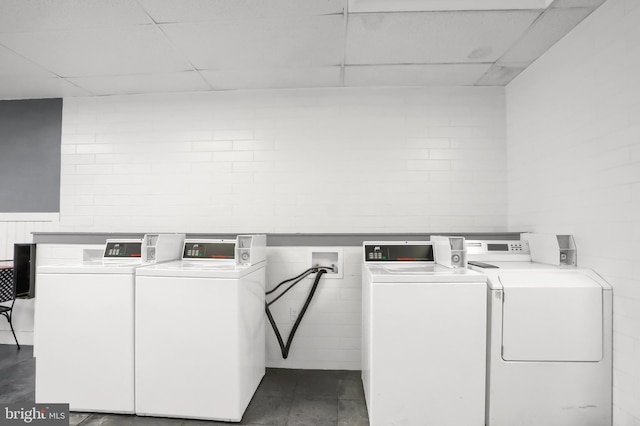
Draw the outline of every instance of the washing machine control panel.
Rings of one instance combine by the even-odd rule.
[[[372,243],[364,242],[364,261],[367,262],[432,262],[434,261],[434,253],[432,243],[422,243],[410,242],[396,243],[390,242],[384,243]]]
[[[235,240],[229,241],[220,240],[215,242],[209,241],[185,241],[182,259],[223,259],[234,260],[236,244]]]
[[[102,258],[140,258],[142,251],[142,242],[140,241],[129,242],[123,241],[107,241],[104,253]]]
[[[475,254],[483,253],[494,254],[529,254],[530,252],[528,241],[518,240],[497,240],[479,241],[467,240],[466,243],[468,253]]]
[[[529,249],[528,242],[524,241],[502,242],[499,241],[495,242],[487,242],[487,252],[513,253],[529,253]]]
[[[523,261],[527,262],[531,261],[531,254],[528,241],[522,240],[466,240],[467,259],[471,261]]]

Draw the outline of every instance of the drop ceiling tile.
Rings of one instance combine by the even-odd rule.
[[[0,5],[0,33],[57,30],[88,28],[110,28],[141,24],[148,24],[152,21],[137,2],[128,0],[1,0]]]
[[[488,64],[430,64],[426,65],[377,65],[345,66],[345,86],[461,86],[474,85],[491,66]]]
[[[459,11],[490,10],[545,9],[554,0],[408,0],[400,1],[378,0],[348,0],[349,10],[350,13],[385,12],[395,12],[412,11],[416,12],[435,11]]]
[[[550,6],[553,8],[567,8],[578,7],[597,8],[607,0],[557,0]]]
[[[344,50],[344,35],[343,18],[340,14],[323,16],[296,18],[262,19],[186,24],[165,24],[160,26],[174,44],[180,48],[198,69],[217,69],[251,67],[267,68],[331,66],[341,64]]]
[[[174,50],[160,31],[153,24],[115,29],[107,29],[0,34],[0,43],[30,60],[62,77],[75,77],[93,75],[121,75],[141,73],[156,73],[187,70],[191,69],[187,61]]]
[[[7,75],[11,75],[18,76],[18,75],[47,77],[51,78],[56,77],[54,74],[20,56],[0,45],[0,77]]]
[[[382,13],[349,15],[347,34],[346,64],[448,63],[492,62],[504,54],[507,50],[526,30],[533,21],[540,15],[540,11],[483,11],[475,12]]]
[[[346,0],[238,0],[137,0],[157,23],[195,22],[204,21],[230,19],[246,19],[285,16],[305,16],[335,14],[342,13],[346,5]]]
[[[184,71],[186,72],[154,74],[144,74],[113,76],[82,77],[70,78],[66,80],[96,95],[129,94],[175,92],[202,91],[211,90],[211,88],[196,71]]]
[[[529,64],[495,64],[477,81],[476,85],[483,86],[505,86],[524,70]]]
[[[565,9],[549,9],[545,12],[516,44],[501,58],[499,62],[512,63],[520,63],[531,62],[536,59],[546,51],[594,10],[587,8],[567,8]]]
[[[25,99],[87,96],[91,94],[60,78],[54,78],[31,76],[3,76],[0,79],[0,99],[6,100],[9,99]]]
[[[201,71],[202,74],[216,90],[239,89],[261,89],[284,88],[323,87],[330,87],[341,86],[341,70],[340,66],[328,67],[305,68],[259,69],[250,68],[238,69],[230,69]]]

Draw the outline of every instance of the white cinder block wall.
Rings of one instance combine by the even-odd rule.
[[[506,223],[506,191],[504,91],[499,88],[404,89],[329,89],[75,98],[65,99],[63,109],[61,229],[79,231],[282,232],[359,232],[485,231],[504,230]]]
[[[51,230],[94,232],[184,232],[189,233],[264,232],[273,233],[485,232],[506,230],[506,164],[504,90],[498,88],[386,89],[327,89],[79,98],[64,99],[63,113],[61,201],[60,223],[50,224]],[[272,331],[267,331],[269,366],[304,368],[360,369],[360,247],[343,247],[344,278],[323,281],[297,335],[288,360],[282,360]],[[304,247],[276,247],[269,250],[268,287],[307,269],[308,253]],[[290,307],[300,307],[312,282],[307,279],[273,306],[274,315],[286,337],[291,327]]]
[[[287,359],[283,359],[276,338],[267,320],[267,365],[272,367],[328,369],[348,369],[359,370],[361,365],[361,267],[362,251],[361,247],[342,247],[343,261],[342,269],[343,279],[322,278],[311,303],[297,331]],[[306,247],[274,247],[269,249],[267,273],[270,288],[275,287],[279,282],[298,275],[309,267],[309,250],[332,251],[333,247],[310,248]],[[312,286],[314,275],[299,284],[270,307],[285,344],[294,322],[291,317],[291,308],[301,309]],[[271,300],[281,292],[279,291],[266,299]]]
[[[614,423],[618,426],[640,426],[640,282],[638,244],[640,240],[640,3],[636,0],[609,0],[507,87],[509,225],[511,230],[528,230],[542,232],[574,233],[576,239],[579,265],[593,268],[614,285]]]

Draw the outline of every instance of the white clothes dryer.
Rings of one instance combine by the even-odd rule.
[[[487,365],[487,399],[486,426],[611,426],[612,420],[612,287],[592,270],[531,262],[531,251],[528,241],[466,241],[469,267],[487,275],[489,288],[489,327]],[[559,252],[546,257],[560,259]],[[575,257],[561,256],[574,263]]]
[[[364,242],[362,326],[362,378],[370,424],[374,426],[402,425],[483,426],[485,413],[486,301],[486,276],[464,268],[451,269],[435,263],[432,242]]]
[[[240,421],[265,372],[265,303],[266,237],[262,235],[245,235],[233,240],[185,240],[182,260],[138,269],[136,273],[135,321],[136,381],[136,414],[144,416],[177,417],[229,421]]]
[[[69,403],[71,411],[130,413],[135,412],[134,401],[134,282],[136,269],[147,263],[179,258],[184,238],[184,234],[148,234],[142,239],[107,240],[102,260],[66,265],[51,265],[39,267],[37,271],[37,286],[35,320],[36,372],[35,385],[36,403]]]

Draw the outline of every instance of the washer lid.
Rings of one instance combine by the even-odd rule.
[[[589,275],[580,270],[554,269],[536,269],[518,271],[512,270],[513,271],[506,270],[498,273],[498,278],[504,289],[535,287],[536,288],[556,288],[560,287],[567,288],[593,288],[602,290],[602,286]]]
[[[576,281],[569,277],[565,280],[565,277],[579,275],[590,278],[604,290],[612,290],[611,286],[592,270],[584,268],[565,268],[557,266],[528,262],[488,262],[497,268],[485,268],[471,265],[470,269],[481,272],[487,275],[489,288],[492,290],[499,290],[503,289],[503,280],[508,286],[510,282],[515,285],[518,285],[514,281],[509,281],[508,276],[512,274],[531,275],[539,278],[534,279],[536,283],[555,283],[564,282],[564,285],[572,285],[591,281]],[[503,279],[500,277],[508,277]]]
[[[464,268],[449,268],[441,265],[430,263],[403,263],[378,264],[367,264],[366,267],[370,276],[370,281],[374,283],[432,283],[453,282],[478,282],[485,283],[487,278],[483,274]]]
[[[246,267],[238,266],[234,263],[230,263],[226,261],[212,260],[201,260],[197,261],[181,260],[141,267],[136,270],[136,276],[153,276],[176,277],[213,278],[240,278],[266,265],[266,262],[262,262]]]
[[[502,358],[507,361],[600,361],[603,356],[603,287],[588,275],[556,272],[535,272],[529,271],[525,273],[503,273],[498,275],[503,288],[503,313]]]
[[[103,263],[101,260],[93,261],[89,261],[73,264],[60,264],[39,266],[37,269],[37,274],[129,274],[133,275],[136,269],[142,266],[141,258],[134,262],[107,262]]]

